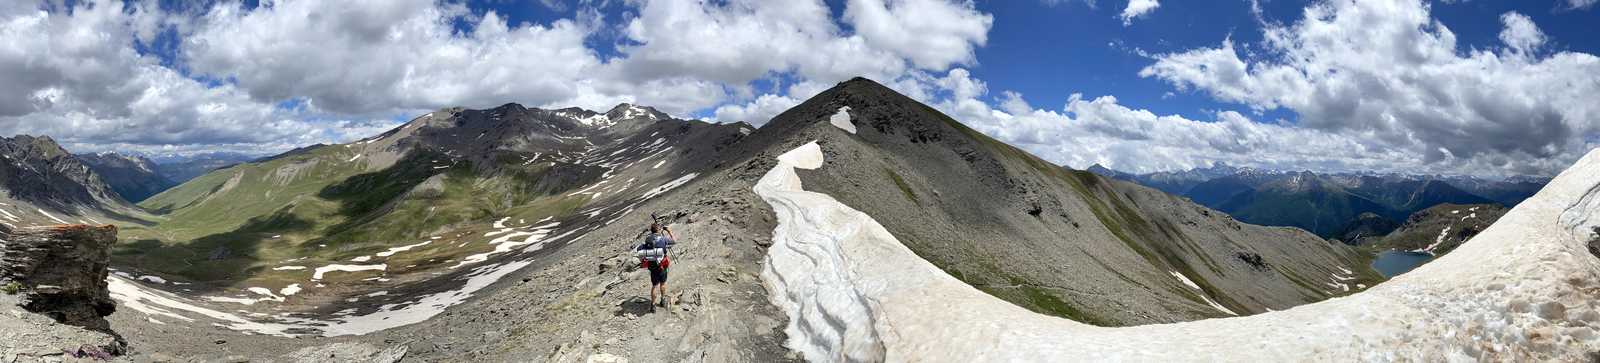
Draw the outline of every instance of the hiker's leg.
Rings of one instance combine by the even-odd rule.
[[[660,285],[652,284],[650,291],[650,302],[653,306],[657,301],[657,291]]]
[[[663,306],[667,305],[666,302],[669,302],[671,298],[667,291],[667,284],[664,280],[660,285],[661,293],[663,301]]]

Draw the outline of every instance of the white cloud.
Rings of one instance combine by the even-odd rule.
[[[1600,0],[1567,0],[1566,2],[1568,5],[1566,10],[1586,10],[1593,7],[1597,2],[1600,2]]]
[[[509,24],[495,11],[471,11],[464,5],[430,0],[274,1],[251,9],[235,1],[224,1],[171,14],[147,0],[124,7],[121,1],[89,2],[70,12],[53,5],[7,2],[0,10],[0,76],[7,80],[0,101],[0,132],[50,134],[82,150],[243,148],[271,152],[312,143],[346,141],[394,124],[392,118],[450,106],[489,107],[513,101],[533,106],[605,109],[621,101],[646,104],[679,116],[713,108],[718,118],[760,121],[844,78],[861,75],[888,80],[909,80],[912,74],[975,62],[973,49],[984,44],[992,18],[973,9],[972,3],[934,0],[851,1],[839,12],[819,1],[726,1],[658,0],[617,3],[550,1],[526,6],[579,7],[571,18],[542,23]],[[166,63],[134,49],[135,43],[149,44],[164,33],[177,35],[177,58]],[[783,78],[791,83],[785,92],[765,95],[752,92],[751,81]],[[603,56],[590,44],[601,31],[619,37],[613,54]],[[622,18],[606,20],[594,7],[624,6]],[[221,80],[221,84],[207,84],[190,77]]]
[[[1531,54],[1544,44],[1546,38],[1543,33],[1529,17],[1513,11],[1502,14],[1500,19],[1504,26],[1503,30],[1499,34],[1499,39],[1518,54]]]
[[[1232,164],[1279,168],[1313,168],[1319,170],[1379,170],[1406,171],[1405,166],[1420,164],[1420,158],[1412,154],[1379,148],[1360,138],[1290,125],[1259,122],[1233,111],[1213,112],[1213,120],[1194,120],[1175,115],[1158,115],[1149,111],[1123,106],[1113,95],[1089,99],[1074,93],[1060,110],[1035,109],[1017,92],[1001,92],[994,107],[979,100],[986,95],[987,86],[962,69],[954,69],[935,81],[927,83],[928,91],[952,95],[934,102],[936,107],[980,131],[1052,161],[1082,169],[1096,163],[1113,166],[1125,171],[1146,172],[1207,166],[1216,161],[1225,161]]]
[[[778,114],[799,104],[801,100],[785,96],[770,94],[765,94],[746,104],[740,105],[727,105],[717,108],[714,113],[715,120],[719,122],[747,122],[757,126],[763,125]]]
[[[200,20],[197,31],[185,39],[183,56],[194,71],[220,78],[233,78],[256,99],[269,102],[303,96],[319,110],[343,114],[366,114],[460,106],[479,107],[496,105],[510,99],[535,104],[575,100],[595,85],[578,78],[601,67],[601,60],[582,43],[593,27],[567,18],[548,25],[532,24],[511,29],[494,11],[473,18],[464,7],[434,4],[431,0],[396,1],[283,1],[249,11],[237,4],[226,3],[213,6]],[[468,34],[455,34],[450,21],[472,21],[476,24]]]
[[[954,4],[943,0],[850,0],[843,16],[870,45],[890,50],[912,60],[918,67],[930,69],[941,70],[957,64],[971,64],[975,48],[987,43],[987,32],[993,22],[992,16],[976,11],[970,0]]]
[[[129,45],[137,38],[150,38],[162,28],[177,26],[145,3],[126,10],[120,2],[77,6],[70,14],[20,9],[0,9],[0,79],[13,80],[0,84],[0,134],[28,133],[49,135],[82,151],[104,150],[107,145],[129,145],[123,149],[146,151],[166,145],[198,144],[231,145],[265,145],[282,148],[329,141],[353,122],[311,122],[299,120],[301,116],[266,103],[256,102],[232,86],[207,87],[135,52]]]
[[[1130,26],[1134,18],[1141,17],[1150,13],[1160,6],[1158,0],[1130,0],[1126,8],[1121,12],[1120,17],[1123,21],[1123,26]]]
[[[1307,7],[1304,18],[1292,26],[1265,25],[1262,55],[1244,59],[1228,39],[1219,46],[1157,56],[1156,63],[1140,71],[1141,76],[1163,79],[1181,89],[1202,91],[1219,100],[1244,104],[1258,111],[1283,108],[1298,113],[1297,125],[1368,140],[1373,146],[1423,156],[1423,163],[1414,166],[1431,170],[1452,170],[1476,174],[1553,173],[1596,144],[1585,136],[1600,131],[1600,107],[1592,99],[1600,90],[1600,59],[1583,53],[1560,52],[1540,57],[1534,53],[1546,40],[1529,18],[1515,13],[1503,15],[1505,48],[1458,50],[1455,33],[1431,17],[1425,4],[1415,1],[1357,1],[1322,2]]]

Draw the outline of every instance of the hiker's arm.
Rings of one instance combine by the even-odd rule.
[[[667,234],[670,240],[669,245],[674,244],[676,243],[677,239],[674,232],[668,228],[663,228]]]

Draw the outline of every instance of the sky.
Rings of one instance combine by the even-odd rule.
[[[605,110],[624,102],[651,106],[681,118],[762,125],[773,116],[854,75],[868,77],[939,109],[976,129],[1059,164],[1081,169],[1097,163],[1130,173],[1185,169],[1217,163],[1288,170],[1397,172],[1495,177],[1554,175],[1600,144],[1600,46],[1597,0],[1344,0],[1314,1],[1029,0],[999,1],[921,0],[629,0],[73,1],[0,3],[0,134],[50,135],[74,152],[114,151],[171,156],[224,151],[266,155],[316,143],[342,143],[377,134],[425,113],[447,107],[487,108],[514,102],[533,107]]]

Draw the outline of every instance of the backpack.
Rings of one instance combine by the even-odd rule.
[[[651,263],[656,263],[661,268],[666,268],[670,266],[670,257],[667,252],[674,243],[671,239],[661,235],[653,234],[646,237],[646,241],[636,249],[636,254],[640,260],[641,268],[649,268]],[[659,250],[659,252],[651,251],[652,250]]]

